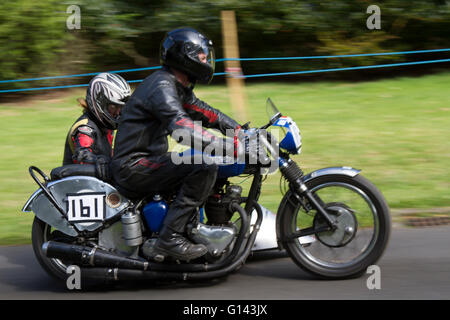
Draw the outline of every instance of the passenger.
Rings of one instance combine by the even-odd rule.
[[[78,99],[78,101],[84,109],[83,113],[74,123],[69,130],[66,141],[63,161],[63,165],[72,164],[93,164],[96,168],[96,176],[102,180],[106,181],[110,181],[110,173],[109,166],[112,156],[112,149],[115,129],[123,107],[131,94],[131,90],[129,84],[119,75],[108,73],[101,73],[93,78],[90,82],[86,94],[86,99]]]

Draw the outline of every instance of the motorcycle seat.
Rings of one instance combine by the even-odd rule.
[[[66,177],[73,176],[87,176],[96,177],[95,165],[85,164],[68,164],[70,165],[66,165],[55,168],[51,171],[50,175],[52,180],[58,180]]]
[[[113,182],[113,186],[119,191],[119,193],[127,198],[132,201],[138,201],[142,199],[143,197],[132,191],[121,186],[116,183]]]
[[[95,165],[87,164],[70,164],[55,168],[51,171],[50,176],[52,181],[58,180],[66,177],[75,176],[89,176],[99,178],[96,175]],[[119,191],[119,193],[131,200],[140,200],[142,197],[138,195],[134,192],[130,190],[124,188],[118,185],[112,181],[107,181],[114,187]]]

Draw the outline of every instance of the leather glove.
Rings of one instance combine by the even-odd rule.
[[[79,164],[94,164],[96,160],[97,157],[93,154],[91,150],[87,148],[81,148],[77,150],[76,151],[72,157],[74,163]]]
[[[97,156],[97,159],[95,163],[95,169],[97,178],[98,178],[104,181],[108,181],[110,180],[110,176],[109,161],[105,156]]]
[[[258,164],[259,146],[259,130],[257,129],[253,128],[248,130],[239,130],[236,135],[235,138],[236,157],[238,158],[239,162],[245,161],[245,163],[250,164]]]

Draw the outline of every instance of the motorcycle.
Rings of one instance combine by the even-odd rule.
[[[34,211],[35,217],[32,227],[32,242],[34,253],[41,266],[52,276],[62,280],[67,279],[67,268],[74,264],[80,268],[82,279],[96,279],[106,283],[131,280],[191,280],[212,279],[226,276],[242,267],[251,253],[259,250],[284,249],[299,267],[320,278],[339,279],[360,276],[381,257],[388,243],[391,225],[388,205],[380,191],[356,169],[349,167],[329,167],[305,174],[291,156],[300,154],[302,145],[300,131],[294,120],[281,114],[269,98],[266,105],[270,113],[270,122],[258,129],[249,129],[248,123],[243,127],[258,136],[259,146],[258,153],[271,161],[258,161],[253,164],[234,162],[220,164],[217,181],[210,196],[202,207],[198,209],[187,226],[185,236],[195,243],[204,244],[209,251],[203,256],[192,261],[178,261],[157,253],[153,250],[163,220],[174,194],[151,194],[141,200],[119,191],[119,187],[96,178],[94,167],[89,165],[69,165],[53,169],[49,178],[38,167],[29,167],[30,175],[39,186],[23,207],[24,212]],[[281,173],[280,185],[286,188],[275,215],[258,203],[264,178],[275,161]],[[242,186],[230,182],[232,177],[244,176],[253,178],[247,196],[242,196]],[[280,128],[283,136],[278,140],[268,129]]]

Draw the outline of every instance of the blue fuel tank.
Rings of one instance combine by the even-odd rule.
[[[148,228],[153,232],[159,232],[162,226],[163,222],[168,210],[168,204],[164,201],[160,195],[156,195],[153,197],[153,201],[150,202],[144,207],[143,212]]]

